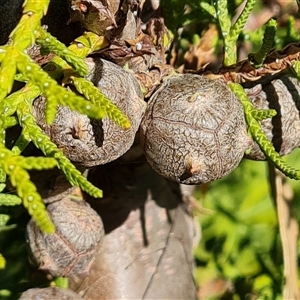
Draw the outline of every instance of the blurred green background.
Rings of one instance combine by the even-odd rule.
[[[202,228],[202,238],[198,246],[195,250],[195,257],[196,263],[195,278],[200,287],[199,293],[202,299],[282,299],[283,272],[283,259],[275,204],[270,194],[270,188],[268,180],[268,166],[266,162],[259,162],[247,160],[243,160],[239,167],[227,177],[210,184],[205,192],[200,187],[195,195],[202,207],[211,211],[200,214],[198,218]],[[288,180],[294,191],[293,209],[300,221],[300,182]],[[299,166],[300,158],[300,151],[298,149],[287,157],[287,162],[294,166]]]

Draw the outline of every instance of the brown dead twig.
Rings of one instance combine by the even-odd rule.
[[[255,81],[266,75],[273,75],[277,73],[281,72],[291,67],[292,63],[300,60],[300,43],[292,43],[287,45],[284,49],[280,50],[275,50],[269,53],[261,67],[256,68],[249,58],[239,62],[234,65],[226,67],[222,67],[214,72],[209,71],[205,71],[205,68],[198,71],[198,73],[204,74],[206,76],[212,78],[216,78],[223,77],[226,82],[235,82],[240,83],[248,81]]]

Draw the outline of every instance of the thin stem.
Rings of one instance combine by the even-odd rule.
[[[298,278],[297,248],[298,236],[299,229],[297,220],[293,214],[291,202],[293,201],[293,193],[290,186],[286,181],[282,173],[276,171],[273,165],[269,164],[269,180],[271,189],[271,193],[276,204],[281,241],[283,250],[284,272],[284,276],[283,299],[299,299]]]
[[[262,45],[259,51],[253,55],[254,65],[256,68],[261,67],[263,63],[268,54],[271,50],[273,46],[276,32],[277,28],[277,22],[273,19],[271,19],[266,25],[266,27],[262,43]]]
[[[233,26],[232,25],[229,31],[228,27],[228,23],[230,19],[228,15],[227,7],[224,8],[225,1],[227,6],[227,0],[219,0],[220,4],[220,9],[224,9],[224,12],[218,14],[220,11],[217,10],[218,19],[222,32],[224,43],[224,65],[227,66],[234,64],[237,62],[236,44],[239,36],[243,29],[253,8],[256,3],[256,0],[248,0],[242,12],[236,22]]]

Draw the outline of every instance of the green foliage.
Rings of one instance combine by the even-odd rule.
[[[297,170],[289,166],[277,152],[272,144],[267,138],[265,134],[262,130],[260,125],[258,122],[264,117],[274,114],[274,112],[269,112],[265,113],[265,111],[259,112],[254,108],[251,102],[248,98],[244,90],[241,85],[234,83],[230,83],[229,86],[233,91],[240,99],[244,109],[245,118],[249,128],[249,132],[251,136],[257,143],[270,162],[274,165],[287,176],[293,179],[300,180],[300,170]],[[255,116],[259,116],[256,120]]]
[[[266,162],[255,162],[247,160],[243,160],[237,169],[226,177],[209,185],[204,194],[200,186],[195,195],[205,209],[211,213],[200,215],[202,230],[202,238],[195,252],[196,264],[195,277],[200,286],[200,290],[216,280],[224,280],[227,284],[227,293],[215,295],[214,288],[211,288],[212,292],[211,298],[207,297],[202,299],[246,299],[250,296],[254,299],[282,299],[282,272],[283,266],[281,246],[279,242],[278,223],[274,204],[270,195],[267,166]],[[288,180],[294,190],[294,201],[290,201],[299,219],[299,202],[295,201],[300,195],[300,187],[298,181]],[[298,150],[287,157],[288,164],[295,164],[300,159],[300,151]],[[298,258],[300,253],[298,247]]]
[[[72,84],[74,85],[78,92],[84,95],[86,99],[90,100],[93,103],[98,105],[100,110],[102,109],[104,114],[109,116],[114,122],[124,128],[130,128],[130,122],[128,118],[119,110],[117,106],[112,103],[104,94],[100,93],[99,89],[90,82],[84,78],[77,77],[72,75],[70,78]]]
[[[99,50],[107,46],[108,44],[107,40],[103,37],[102,37],[90,32],[85,32],[83,35],[75,39],[68,48],[67,50],[75,53],[78,58],[83,58],[94,52]],[[74,70],[69,66],[67,62],[60,57],[56,56],[43,68],[51,77],[55,79],[59,79],[62,74],[69,71],[74,72]],[[62,52],[66,51],[66,48],[62,51]]]
[[[93,93],[94,97],[102,100],[95,104],[65,89],[57,83],[56,79],[69,72],[83,76],[87,75],[88,70],[83,58],[94,51],[98,50],[107,45],[107,41],[103,38],[88,32],[74,41],[68,48],[44,30],[41,26],[41,20],[47,10],[49,0],[36,1],[28,0],[24,2],[22,17],[17,26],[11,34],[9,44],[0,47],[0,161],[0,184],[5,186],[6,176],[10,180],[12,187],[16,188],[16,195],[4,192],[0,194],[0,205],[10,206],[22,203],[41,229],[49,233],[53,233],[55,229],[41,198],[29,176],[27,170],[45,170],[57,166],[65,175],[72,185],[76,185],[96,198],[102,196],[102,191],[94,186],[82,175],[49,138],[45,135],[37,124],[32,112],[32,101],[42,93],[47,99],[45,115],[48,123],[54,122],[58,104],[68,106],[73,109],[92,118],[99,119],[107,115],[112,117],[120,125],[129,128],[130,124],[128,118],[99,91]],[[43,51],[52,52],[58,55],[47,65],[44,70],[30,58],[26,49],[36,43],[41,46]],[[11,149],[6,148],[5,143],[6,129],[18,124],[22,126],[22,131]],[[31,141],[49,157],[24,157],[20,155],[26,148]],[[13,84],[15,79],[27,83],[23,88],[12,93]],[[91,90],[90,83],[86,80],[81,80],[81,90]],[[4,266],[4,257],[0,256],[0,268]],[[106,104],[102,110],[101,104]]]
[[[64,60],[81,76],[85,76],[88,74],[88,70],[84,60],[80,59],[77,54],[73,51],[68,49],[64,44],[60,42],[54,37],[53,36],[42,29],[40,29],[38,33],[38,38],[37,36],[36,43],[41,46],[42,46],[43,50],[48,52],[52,52],[54,53]]]
[[[19,205],[22,203],[22,199],[15,195],[11,194],[0,193],[0,205],[10,206]]]
[[[296,29],[296,24],[295,19],[293,16],[289,16],[288,20],[287,21],[287,26],[286,31],[284,37],[283,35],[284,46],[288,44],[289,43],[294,42],[298,42],[299,38],[299,34]]]
[[[216,11],[214,6],[207,2],[203,1],[202,0],[199,4],[200,9],[202,10],[211,16],[211,17],[216,18]]]
[[[69,47],[69,49],[77,54],[77,56],[83,58],[94,52],[106,47],[109,44],[107,40],[103,36],[99,36],[91,32],[86,32],[81,36],[79,37],[74,40]]]
[[[265,163],[244,161],[234,173],[219,181],[210,184],[208,192],[204,197],[205,208],[211,209],[214,214],[201,216],[202,239],[195,253],[197,266],[196,275],[196,280],[200,285],[200,296],[201,290],[218,289],[222,284],[217,281],[222,278],[224,286],[233,285],[223,294],[214,294],[211,298],[206,295],[203,299],[282,299],[282,290],[283,266],[279,235],[275,211],[269,195],[268,176],[264,169]],[[288,43],[295,42],[292,55],[299,58],[299,12],[297,18],[292,16],[286,17],[291,11],[293,0],[286,4],[282,3],[278,18],[279,22],[272,20],[255,30],[246,31],[242,29],[251,11],[255,12],[251,22],[259,22],[262,13],[268,10],[263,1],[244,1],[247,7],[232,26],[232,18],[236,17],[237,7],[243,1],[214,1],[198,0],[186,2],[189,8],[182,18],[184,19],[180,48],[174,50],[183,57],[187,51],[192,52],[191,59],[203,58],[204,62],[201,67],[205,68],[207,44],[214,48],[214,60],[208,65],[207,70],[218,73],[216,65],[220,65],[219,54],[224,47],[223,65],[230,68],[222,68],[229,72],[223,76],[226,82],[230,81],[230,72],[238,74],[243,63],[236,65],[238,55],[246,57],[249,50],[256,55],[249,56],[250,62],[244,61],[244,66],[250,65],[249,78],[255,80],[256,71],[263,76],[265,67],[270,72],[273,66],[264,64],[271,50],[277,50],[284,56],[286,52],[280,52]],[[261,129],[260,121],[275,116],[276,112],[272,110],[255,110],[247,98],[241,86],[237,84],[229,84],[239,91],[238,95],[243,105],[246,119],[251,137],[258,143],[270,161],[279,169],[295,179],[299,179],[300,172],[289,166],[294,166],[299,162],[299,158],[292,160],[280,157]],[[204,32],[214,32],[206,29],[214,24],[218,24],[220,40],[213,45],[206,42]],[[300,194],[299,181],[290,181],[295,193],[294,202],[290,204],[295,206],[295,213],[299,219],[299,205],[296,201]],[[286,62],[300,79],[300,65],[298,61],[290,63],[287,58]],[[183,59],[177,65],[186,63]],[[273,64],[277,63],[274,58]],[[204,53],[199,52],[204,49]]]
[[[203,196],[200,188],[195,195],[205,207],[213,213],[201,216],[202,234],[202,239],[195,252],[197,267],[195,273],[197,282],[203,287],[210,282],[217,279],[230,280],[233,287],[229,288],[235,296],[240,297],[228,299],[246,299],[248,294],[262,296],[269,293],[273,296],[266,299],[275,299],[276,295],[280,295],[282,262],[279,254],[281,250],[277,238],[278,231],[276,213],[270,197],[265,162],[254,162],[246,160],[230,175],[216,182],[211,183],[208,188],[208,192]],[[211,299],[220,299],[220,297]]]
[[[107,40],[87,31],[67,48],[39,26],[40,20],[48,7],[49,1],[26,0],[24,4],[24,13],[18,25],[11,35],[10,44],[0,47],[0,160],[0,244],[3,255],[0,254],[0,269],[6,267],[6,273],[0,273],[0,297],[6,299],[18,292],[13,283],[23,281],[25,272],[24,261],[20,262],[26,253],[23,240],[25,223],[19,216],[22,203],[41,228],[49,232],[55,229],[49,219],[41,198],[29,177],[28,170],[43,170],[57,166],[70,182],[95,197],[100,197],[103,193],[86,180],[36,123],[32,110],[32,100],[42,94],[47,98],[46,119],[50,124],[55,117],[57,105],[66,105],[75,110],[94,118],[100,118],[107,116],[124,128],[130,127],[129,121],[115,105],[86,79],[81,77],[86,75],[87,67],[82,58],[108,45]],[[217,182],[212,183],[205,198],[205,206],[213,211],[212,215],[202,216],[203,239],[195,254],[197,264],[196,279],[200,284],[213,278],[229,278],[234,286],[236,295],[243,299],[253,293],[263,299],[280,299],[282,271],[282,264],[278,242],[278,231],[275,212],[271,202],[264,164],[246,161],[231,175]],[[178,27],[187,26],[187,31],[192,30],[186,25],[200,24],[203,31],[210,24],[219,24],[220,35],[224,40],[216,42],[215,52],[219,53],[218,46],[224,45],[224,65],[228,66],[237,63],[237,43],[239,37],[250,40],[256,53],[254,57],[255,67],[263,67],[263,61],[273,46],[274,38],[276,46],[283,47],[287,42],[298,41],[299,37],[295,29],[295,18],[289,17],[286,29],[279,28],[275,37],[276,23],[273,19],[267,24],[262,44],[263,29],[249,33],[241,32],[257,0],[248,0],[243,11],[232,26],[231,20],[242,0],[231,1],[223,0],[212,1],[208,0],[169,0],[161,1],[162,9],[168,29],[179,39]],[[275,150],[262,131],[259,122],[276,114],[275,110],[255,110],[239,84],[230,84],[242,102],[250,135],[259,145],[270,161],[279,169],[292,178],[300,179],[300,173],[288,165]],[[43,51],[57,54],[42,70],[26,53],[27,48],[35,43],[41,46]],[[5,147],[6,129],[17,124],[21,125],[22,131],[10,149]],[[46,157],[25,157],[21,155],[31,141],[44,153]],[[68,91],[56,82],[62,78],[64,83],[71,83],[85,98]],[[201,30],[188,37],[185,41],[192,41],[194,45],[201,40]],[[27,83],[22,89],[11,93],[14,80]],[[296,196],[300,196],[299,183],[292,182]],[[299,76],[300,70],[299,62],[293,62],[294,72]],[[16,191],[6,185],[7,178]],[[191,46],[187,43],[185,51]]]
[[[17,68],[17,64],[19,55],[23,53],[29,46],[33,45],[35,39],[35,35],[37,31],[40,26],[40,21],[46,11],[49,4],[49,0],[35,1],[31,1],[29,0],[24,3],[23,13],[22,17],[14,31],[11,34],[11,41],[9,45],[1,48],[4,53],[1,55],[0,84],[0,99],[4,99],[7,94],[11,91],[14,80],[14,76],[16,72]],[[0,112],[2,109],[0,105]]]
[[[38,86],[42,94],[47,98],[46,113],[46,123],[53,123],[56,113],[58,104],[69,106],[71,109],[87,115],[92,118],[99,119],[104,117],[103,113],[98,106],[89,103],[83,98],[67,90],[61,86],[37,65],[37,64],[30,61],[31,60],[29,56],[20,52],[18,58],[20,59],[17,66],[21,73],[36,86]]]
[[[256,4],[256,0],[248,0],[242,12],[233,26],[231,26],[231,21],[228,12],[227,7],[228,5],[227,0],[217,0],[215,3],[217,17],[223,39],[224,45],[224,65],[227,66],[234,64],[237,62],[236,44],[239,36],[242,31],[245,24],[255,4]]]
[[[28,212],[33,218],[41,229],[48,233],[52,233],[55,231],[53,223],[49,217],[44,204],[40,196],[37,191],[35,186],[30,180],[28,172],[25,170],[36,169],[40,170],[52,168],[56,165],[56,161],[52,158],[46,158],[42,157],[38,158],[26,157],[18,156],[0,144],[0,166],[5,172],[9,177],[11,183],[13,187],[15,187],[18,195],[22,200],[24,207],[27,208]]]
[[[32,113],[32,101],[27,101],[29,100],[23,98],[23,101],[19,105],[17,111],[19,122],[23,129],[23,135],[27,136],[33,142],[37,148],[41,149],[46,156],[53,157],[57,162],[58,166],[72,185],[78,186],[85,191],[94,197],[102,197],[102,191],[97,188],[90,183],[75,167],[65,156],[61,150],[50,140],[49,136],[45,135],[37,124],[35,119]]]
[[[256,68],[261,67],[266,57],[270,51],[271,51],[274,44],[275,35],[277,26],[277,22],[273,19],[271,19],[266,25],[266,27],[263,39],[262,45],[259,51],[252,56],[253,61]]]
[[[54,281],[56,286],[62,288],[68,288],[69,283],[68,282],[68,278],[62,277],[56,277]]]
[[[80,186],[83,190],[95,197],[102,197],[102,192],[87,181],[49,138],[45,135],[37,124],[32,112],[32,101],[42,93],[47,99],[45,115],[47,123],[51,123],[56,116],[57,105],[67,105],[72,109],[96,119],[103,118],[106,114],[122,126],[128,128],[130,124],[128,119],[115,105],[87,80],[77,77],[78,87],[89,98],[85,99],[65,89],[57,83],[56,79],[69,72],[83,76],[87,75],[88,69],[82,58],[91,53],[107,45],[107,41],[103,38],[87,32],[72,43],[69,49],[43,29],[39,23],[47,8],[50,1],[33,1],[29,0],[24,3],[23,15],[19,23],[11,35],[11,42],[7,45],[0,47],[0,61],[1,65],[0,72],[0,138],[3,142],[5,138],[5,129],[18,124],[22,126],[23,130],[11,150],[5,148],[4,142],[0,145],[5,158],[0,161],[2,183],[8,174],[9,178],[28,211],[42,228],[49,232],[53,232],[54,228],[52,223],[48,220],[45,208],[39,195],[26,170],[39,170],[51,168],[57,165],[65,175],[71,184]],[[58,55],[43,70],[40,66],[31,60],[30,56],[26,53],[26,49],[35,43],[42,46],[43,51],[52,52]],[[25,159],[20,155],[31,141],[50,158],[33,157]],[[7,96],[11,91],[15,76],[17,80],[28,82],[25,87]],[[4,196],[2,203],[13,203],[8,200],[14,198],[10,196]],[[92,91],[92,96],[87,94]],[[94,100],[88,103],[88,99]],[[16,112],[18,117],[14,117]]]
[[[272,109],[260,109],[262,110],[253,109],[251,113],[253,118],[257,121],[261,121],[268,118],[271,118],[277,115],[276,110]]]

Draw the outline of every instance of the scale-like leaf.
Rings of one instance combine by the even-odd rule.
[[[10,216],[6,214],[1,214],[0,212],[0,229],[2,229],[1,227],[7,226],[6,225],[7,223],[10,218]]]
[[[35,221],[42,230],[49,233],[53,233],[55,230],[54,224],[52,222],[46,210],[45,204],[43,202],[41,197],[37,191],[35,186],[30,180],[28,172],[21,167],[18,162],[22,160],[22,157],[14,155],[11,151],[5,148],[4,145],[0,144],[0,165],[8,176],[12,186],[16,188],[17,194],[22,200],[24,206]]]
[[[37,148],[41,149],[46,156],[54,157],[57,160],[58,166],[72,185],[78,186],[92,196],[96,198],[102,197],[102,191],[89,182],[75,167],[59,148],[53,143],[47,135],[43,133],[42,129],[36,124],[36,120],[32,114],[32,107],[30,101],[24,100],[18,107],[17,112],[20,124],[29,136]]]
[[[252,111],[252,117],[258,121],[261,121],[265,119],[275,117],[277,113],[276,110],[272,109],[264,109],[258,110],[256,109]]]
[[[23,130],[18,138],[15,143],[12,149],[11,149],[14,154],[16,155],[20,155],[25,149],[29,144],[31,141],[31,139],[29,135],[26,131]]]
[[[36,41],[37,43],[50,52],[52,52],[59,56],[61,58],[65,60],[68,64],[72,66],[77,73],[82,76],[86,76],[88,73],[88,69],[86,64],[82,58],[78,57],[78,55],[72,51],[67,48],[64,44],[60,42],[54,37],[43,29],[40,29],[38,33],[38,37]]]
[[[110,99],[103,94],[101,92],[93,83],[83,78],[73,76],[69,79],[71,79],[72,83],[76,88],[78,92],[84,95],[86,99],[90,100],[93,103],[99,106],[99,109],[102,109],[109,117],[111,119],[117,124],[126,129],[130,127],[130,120],[121,111],[117,106],[110,101]]]
[[[40,195],[37,191],[35,186],[30,180],[29,174],[25,170],[18,166],[14,166],[14,168],[7,172],[9,174],[11,183],[16,189],[18,194],[22,199],[24,206],[37,224],[39,228],[45,232],[50,233],[55,233],[55,228],[49,216],[45,206]]]
[[[25,0],[23,7],[23,14],[18,24],[11,34],[11,46],[20,50],[24,50],[34,43],[36,31],[41,25],[41,19],[45,14],[47,10],[50,0],[38,0],[40,1],[32,0]]]
[[[255,114],[255,109],[250,101],[247,96],[243,88],[240,84],[234,83],[230,83],[229,86],[232,90],[239,98],[242,104],[244,109],[245,117],[251,136],[257,143],[262,151],[271,163],[277,168],[281,171],[287,176],[293,179],[300,180],[300,170],[293,168],[286,163],[275,149],[271,142],[270,142],[266,136],[257,120],[253,117]]]
[[[224,46],[224,65],[227,66],[235,64],[237,62],[236,43],[239,36],[257,0],[247,0],[245,6],[242,12],[233,26],[231,26],[230,16],[229,16],[227,8],[228,4],[228,0],[217,0],[215,3],[216,13],[223,38]]]
[[[6,50],[6,54],[1,63],[0,68],[0,108],[2,112],[3,110],[3,100],[6,96],[11,91],[14,80],[14,76],[16,72],[16,70],[15,51],[11,49],[7,51]]]
[[[75,53],[79,57],[84,58],[88,56],[90,54],[103,48],[104,48],[109,45],[109,41],[104,37],[102,36],[98,36],[98,35],[91,32],[85,32],[84,34],[74,40],[68,48]]]
[[[0,193],[0,206],[2,205],[9,206],[13,206],[22,204],[22,199],[16,195],[5,193]]]
[[[254,62],[255,67],[257,68],[263,65],[263,63],[265,59],[271,50],[274,44],[276,29],[277,31],[277,22],[273,19],[271,19],[266,25],[266,27],[263,39],[261,48],[258,52],[252,55],[251,55]]]
[[[46,115],[46,119],[47,123],[52,123],[55,117],[57,109],[57,104],[65,105],[76,111],[80,113],[85,114],[92,118],[99,119],[104,117],[103,111],[99,110],[98,106],[89,102],[85,99],[67,90],[61,86],[45,72],[36,64],[30,61],[29,56],[25,54],[21,54],[17,63],[18,70],[24,74],[25,74],[31,82],[39,87],[42,93],[47,99]]]
[[[40,90],[38,87],[28,83],[21,89],[11,94],[7,97],[5,98],[4,107],[4,113],[5,117],[13,115],[15,112],[19,103],[25,100],[24,99],[24,98],[28,99],[28,100],[37,98],[40,94]]]
[[[22,156],[22,160],[19,161],[19,165],[23,168],[27,170],[43,170],[50,169],[54,168],[57,164],[56,160],[51,157],[27,157],[23,158]]]

